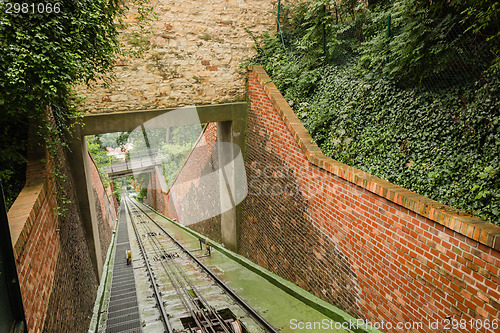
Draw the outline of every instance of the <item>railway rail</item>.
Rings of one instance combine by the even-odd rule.
[[[195,256],[181,244],[164,228],[156,221],[139,205],[129,198],[125,198],[125,203],[146,269],[150,280],[163,324],[166,332],[213,333],[250,333],[242,320],[236,316],[229,306],[223,308],[214,306],[208,297],[204,295],[179,262],[181,256],[193,262],[195,267],[212,281],[216,288],[220,288],[222,294],[226,294],[232,301],[228,302],[236,305],[261,328],[263,332],[277,333],[278,331],[272,326],[249,305],[236,294]],[[185,315],[179,318],[182,324],[183,330],[174,329],[171,322],[174,318],[165,308],[159,281],[156,279],[157,274],[165,274],[176,294],[179,301],[185,309]],[[152,267],[151,261],[159,263]],[[180,256],[177,250],[181,251]]]

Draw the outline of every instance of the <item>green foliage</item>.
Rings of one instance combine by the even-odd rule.
[[[291,46],[289,53],[300,54],[302,61],[311,67],[319,66],[325,61],[341,63],[347,59],[364,38],[361,27],[364,20],[364,5],[355,1],[317,0],[310,0],[306,2],[294,3],[284,7],[281,23],[285,42]]]
[[[147,183],[145,187],[142,187],[137,196],[137,199],[142,202],[143,199],[147,197]]]
[[[114,65],[117,54],[124,54],[119,49],[117,37],[120,19],[119,15],[126,9],[119,0],[60,0],[58,11],[39,13],[6,13],[7,2],[0,1],[0,121],[1,125],[0,142],[2,149],[0,160],[0,177],[6,186],[7,205],[11,204],[23,186],[25,157],[27,149],[28,123],[32,126],[33,141],[49,149],[51,159],[56,169],[60,166],[57,155],[57,149],[66,147],[65,139],[69,132],[71,125],[68,120],[78,115],[76,107],[79,97],[74,95],[72,88],[75,84],[88,84],[99,79],[105,79],[105,75]],[[148,0],[136,0],[131,3],[136,5],[140,22],[150,19],[154,14]],[[55,170],[54,175],[59,183],[65,182],[59,170]],[[41,8],[38,4],[53,4],[53,1],[43,0],[35,3],[35,8]],[[64,201],[64,193],[57,194]],[[139,27],[148,26],[142,22]]]
[[[133,146],[132,150],[127,154],[127,158],[133,158],[134,154],[143,152],[150,148],[154,150],[158,149],[158,157],[161,161],[162,171],[168,186],[171,186],[196,141],[201,133],[202,129],[201,125],[194,125],[173,127],[169,128],[151,129],[143,131],[137,130],[126,133],[122,133],[115,139],[120,143],[131,142]]]
[[[308,31],[304,27],[318,27],[321,22],[299,11],[284,17],[292,24],[283,24],[287,49],[283,49],[280,40],[266,34],[253,62],[261,64],[269,74],[321,149],[328,156],[448,205],[468,212],[500,225],[500,170],[498,154],[500,150],[500,72],[498,64],[498,5],[476,1],[425,2],[409,0],[396,2],[382,1],[369,1],[368,9],[357,7],[352,15],[342,15],[343,20],[331,25],[327,55],[318,62],[317,54],[301,46],[299,42],[286,42],[291,35],[298,39]],[[390,38],[386,37],[389,15],[391,19]],[[310,45],[319,53],[321,46],[316,42]],[[308,38],[318,41],[318,36],[311,33]]]
[[[162,146],[160,157],[162,161],[162,170],[168,186],[171,187],[173,183],[191,150],[191,146],[182,145],[174,144],[166,144]]]
[[[2,155],[14,157],[9,159],[1,158],[0,163],[1,175],[4,180],[11,181],[11,170],[21,169],[20,165],[24,164],[28,129],[28,123],[32,124],[38,138],[32,140],[48,148],[55,167],[54,176],[60,183],[64,181],[62,174],[58,169],[59,163],[56,150],[66,146],[64,138],[68,129],[66,119],[77,114],[72,97],[71,86],[78,82],[88,82],[99,78],[114,65],[114,54],[117,46],[116,37],[117,32],[114,19],[121,10],[117,1],[96,0],[98,1],[61,1],[61,10],[57,13],[6,13],[6,2],[0,2],[0,117],[4,131],[0,133],[2,146]],[[16,192],[11,192],[8,200],[12,201]],[[21,186],[20,175],[16,174],[16,180]],[[64,201],[64,196],[59,197]]]
[[[133,177],[135,180],[138,187],[141,188],[141,193],[144,193],[144,197],[145,196],[147,189],[149,181],[150,174],[148,173],[143,173]]]
[[[471,31],[475,37],[484,42],[488,47],[485,51],[489,52],[494,56],[496,67],[500,66],[500,30],[497,28],[500,21],[500,2],[488,1],[469,0],[464,3],[458,2],[463,10],[462,13],[464,16],[461,23],[467,26],[466,32]]]
[[[88,149],[92,156],[98,168],[103,184],[105,188],[109,186],[110,180],[106,172],[106,168],[114,163],[120,162],[120,160],[113,156],[107,155],[106,145],[103,144],[101,135],[92,135],[86,137]]]
[[[378,7],[367,12],[364,26],[366,39],[361,49],[360,67],[375,73],[383,74],[401,83],[410,84],[425,82],[429,84],[452,85],[463,80],[470,80],[479,77],[480,73],[492,64],[498,56],[498,20],[500,13],[498,5],[490,5],[488,14],[482,13],[483,7],[488,8],[482,1],[456,1],[431,3],[418,0],[406,0],[395,2],[383,8]]]

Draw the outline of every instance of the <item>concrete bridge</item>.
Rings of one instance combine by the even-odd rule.
[[[153,172],[155,167],[161,165],[161,159],[157,155],[157,151],[145,151],[139,155],[134,155],[133,159],[127,159],[122,162],[116,162],[106,167],[105,170],[108,175],[110,179],[118,178],[139,173],[148,173]]]
[[[91,253],[98,276],[101,277],[103,265],[99,239],[98,225],[95,208],[91,203],[95,200],[91,191],[91,176],[88,158],[88,150],[85,138],[88,135],[151,129],[216,122],[217,126],[217,141],[232,144],[240,147],[244,147],[246,120],[246,113],[249,105],[245,103],[236,103],[165,109],[107,113],[99,114],[88,114],[83,117],[84,126],[77,125],[74,130],[69,161],[74,179],[80,211],[82,215],[88,243],[90,248],[95,249]],[[235,206],[222,214],[222,224],[227,230],[225,244],[234,250],[237,246],[237,227],[236,229],[237,210]],[[234,159],[236,154],[231,145],[221,145],[218,156],[220,165],[225,165]],[[227,186],[232,186],[236,183],[235,174],[231,178],[223,181],[220,189],[223,193],[227,193]],[[125,174],[130,171],[128,163],[125,163],[124,168],[121,172],[112,172],[111,175]],[[151,170],[156,160],[143,165]],[[226,198],[231,202],[227,194],[221,194],[221,198]],[[139,166],[144,160],[132,162]]]

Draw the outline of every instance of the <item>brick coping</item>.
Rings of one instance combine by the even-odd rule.
[[[269,98],[306,157],[310,163],[349,182],[365,189],[411,211],[491,248],[500,251],[500,227],[434,200],[418,194],[360,170],[337,161],[324,155],[314,141],[295,113],[270,78],[262,66],[252,65],[247,69],[253,73]]]
[[[46,164],[37,158],[28,160],[26,175],[26,183],[22,190],[11,207],[8,212],[8,218],[15,259],[16,261],[20,258],[28,239],[34,223],[48,191],[48,180],[46,174]]]

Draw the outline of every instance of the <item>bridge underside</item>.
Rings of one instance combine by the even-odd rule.
[[[70,146],[69,160],[77,192],[77,198],[83,221],[88,244],[92,256],[92,260],[100,278],[103,265],[100,247],[97,216],[91,184],[91,177],[87,146],[85,136],[108,133],[132,131],[139,128],[144,129],[147,122],[147,129],[181,126],[217,122],[217,141],[233,143],[239,147],[244,157],[246,122],[246,117],[248,106],[246,102],[213,105],[192,106],[177,108],[94,114],[87,114],[83,116],[83,126],[78,124],[74,126],[73,135]],[[235,251],[238,247],[238,222],[240,214],[240,207],[233,205],[232,209],[223,213],[221,217],[222,228],[226,246]],[[235,156],[235,152],[229,147],[233,145],[221,145],[219,152],[220,165],[224,165]],[[236,183],[236,179],[225,179],[226,183],[221,184],[221,194],[229,186]],[[130,174],[130,170],[125,169],[120,172],[112,173],[114,178]],[[151,165],[142,172],[148,172],[149,168],[153,170],[155,166]]]
[[[135,174],[144,173],[149,173],[155,171],[155,167],[161,165],[161,161],[160,161],[155,157],[146,157],[144,158],[138,158],[130,160],[127,160],[123,162],[115,163],[105,168],[105,170],[110,179],[119,178]]]
[[[80,134],[84,136],[89,135],[102,134],[106,133],[131,131],[148,122],[148,129],[157,128],[191,125],[215,122],[235,122],[235,126],[245,121],[248,105],[246,102],[212,105],[191,106],[179,108],[158,109],[96,114],[86,114],[83,118],[83,123],[86,125],[80,129]],[[151,120],[159,118],[161,116],[169,116],[163,119],[168,119],[168,123],[161,121],[150,122]],[[187,116],[188,112],[191,115],[197,116]],[[181,114],[186,113],[185,117]]]
[[[111,172],[107,173],[110,179],[115,179],[130,176],[135,174],[136,175],[142,173],[151,173],[155,171],[155,167],[153,166],[149,166],[151,167],[145,167],[137,169],[127,169],[119,171]]]

